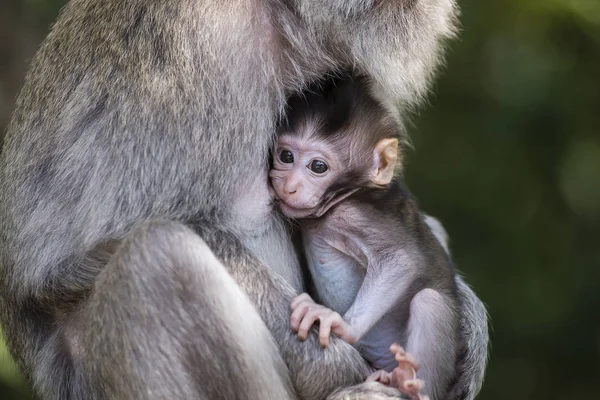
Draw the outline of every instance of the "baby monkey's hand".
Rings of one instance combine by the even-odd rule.
[[[296,332],[300,340],[305,340],[312,325],[319,320],[319,340],[321,345],[325,348],[329,346],[329,337],[332,332],[350,344],[354,344],[357,340],[351,331],[351,327],[343,319],[339,314],[326,307],[315,303],[307,293],[303,293],[293,299],[291,303],[291,315],[290,324],[293,331]]]

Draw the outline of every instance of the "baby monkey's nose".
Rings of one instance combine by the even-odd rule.
[[[294,182],[289,182],[289,181],[285,183],[284,188],[285,193],[289,195],[294,194],[297,192],[297,187],[298,185]]]

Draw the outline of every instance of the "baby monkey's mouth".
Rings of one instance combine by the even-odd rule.
[[[355,187],[331,193],[331,195],[321,199],[315,206],[309,207],[298,207],[291,205],[276,195],[274,198],[274,205],[278,205],[283,214],[289,218],[297,219],[316,218],[320,218],[339,202],[347,198],[359,190],[361,188]]]
[[[299,208],[291,205],[280,198],[276,196],[273,201],[274,205],[279,207],[279,208],[285,216],[295,219],[310,218],[317,218],[320,216],[317,212],[319,208],[318,206],[314,207],[304,208]]]

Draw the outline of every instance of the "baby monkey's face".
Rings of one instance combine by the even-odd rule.
[[[273,156],[273,167],[270,172],[271,182],[274,190],[280,201],[282,212],[290,218],[302,218],[320,216],[320,206],[322,197],[332,183],[339,177],[342,167],[340,159],[327,142],[314,138],[305,138],[289,135],[281,135],[275,149]]]
[[[356,148],[349,139],[335,144],[319,138],[315,135],[291,135],[281,134],[275,148],[273,166],[270,172],[271,183],[276,194],[279,199],[282,212],[289,217],[294,218],[320,217],[334,205],[356,192],[361,187],[383,187],[392,180],[398,156],[398,140],[394,138],[382,138],[373,148],[365,145]],[[345,159],[341,157],[343,151],[348,155]]]

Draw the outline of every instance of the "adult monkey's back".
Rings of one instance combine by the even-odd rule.
[[[0,291],[2,324],[11,351],[43,399],[295,398],[319,399],[338,386],[359,383],[366,374],[365,365],[355,350],[337,340],[324,352],[313,337],[300,344],[288,328],[289,301],[301,286],[298,266],[284,226],[275,217],[267,200],[267,154],[286,95],[327,72],[353,67],[371,77],[385,101],[408,105],[420,97],[439,57],[440,41],[452,34],[453,0],[367,1],[318,1],[74,0],[67,5],[33,61],[8,132],[0,170]],[[475,313],[471,326],[485,330],[485,321],[476,321],[483,309],[470,290],[464,289]],[[472,334],[474,350],[481,348],[484,335]]]

